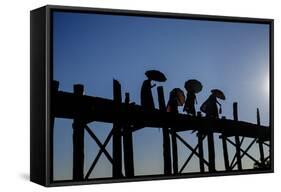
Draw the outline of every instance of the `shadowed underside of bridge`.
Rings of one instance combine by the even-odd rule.
[[[163,154],[164,170],[163,176],[186,175],[183,171],[186,166],[195,155],[199,160],[200,173],[217,173],[215,160],[214,133],[218,133],[222,142],[225,169],[223,172],[234,172],[243,170],[241,158],[246,157],[251,159],[259,169],[270,169],[266,163],[271,161],[271,134],[270,127],[260,125],[259,111],[257,109],[257,124],[240,121],[238,121],[238,117],[237,102],[233,106],[233,120],[223,118],[221,119],[213,119],[202,117],[200,113],[195,117],[183,114],[168,113],[166,110],[163,87],[157,86],[159,109],[152,111],[144,111],[142,107],[130,102],[129,93],[125,93],[125,102],[122,101],[121,84],[115,80],[113,82],[113,100],[97,97],[84,95],[84,89],[83,85],[74,85],[74,93],[58,91],[58,82],[53,82],[51,94],[51,110],[50,153],[51,181],[55,182],[53,179],[53,140],[54,118],[64,118],[73,120],[73,179],[70,181],[87,181],[94,180],[90,176],[103,153],[112,165],[112,179],[129,178],[138,178],[134,172],[133,138],[132,135],[134,131],[147,127],[152,128],[161,128],[163,136]],[[100,149],[88,171],[84,174],[84,138],[85,130],[96,143]],[[95,121],[99,122],[112,123],[112,129],[103,143],[99,139],[87,124]],[[177,133],[190,130],[197,132],[198,143],[194,148]],[[184,164],[180,167],[178,160],[178,155],[177,142],[180,142],[191,151]],[[257,142],[260,154],[260,159],[256,159],[248,153],[249,149]],[[229,159],[227,143],[235,147],[236,152],[232,160]],[[208,159],[204,159],[204,147],[203,142],[206,137],[207,143]],[[244,150],[242,144],[245,137],[253,140]],[[112,138],[112,154],[109,153],[106,148]],[[265,157],[264,150],[264,146],[269,147],[269,155]],[[124,164],[124,174],[121,168]],[[234,137],[235,141],[231,140],[230,137]],[[206,171],[206,165],[209,171]]]

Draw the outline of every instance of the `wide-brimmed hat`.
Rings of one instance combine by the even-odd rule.
[[[150,71],[146,71],[145,74],[149,79],[156,81],[163,82],[167,80],[166,76],[161,72],[157,70],[148,70]]]

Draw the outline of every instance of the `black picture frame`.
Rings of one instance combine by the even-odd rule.
[[[154,180],[186,178],[234,175],[245,174],[268,173],[274,172],[274,91],[273,84],[274,66],[274,19],[269,19],[222,16],[187,14],[178,13],[156,12],[129,10],[108,9],[81,7],[62,6],[49,5],[33,10],[30,13],[30,75],[30,104],[30,180],[41,185],[50,187],[55,186],[74,185],[136,181]],[[269,42],[270,62],[269,70],[270,72],[270,99],[269,122],[270,128],[269,132],[270,148],[270,168],[264,170],[228,171],[224,172],[202,173],[198,173],[182,175],[167,175],[135,176],[127,178],[113,178],[88,180],[54,181],[52,177],[53,173],[53,159],[52,161],[53,148],[52,137],[53,133],[51,127],[54,122],[53,111],[53,106],[51,102],[53,95],[52,91],[55,90],[57,85],[53,83],[52,65],[53,55],[52,44],[53,40],[52,31],[53,27],[52,22],[52,15],[53,11],[57,11],[79,13],[95,13],[102,14],[134,16],[178,19],[201,20],[213,21],[246,23],[269,24],[270,28]]]

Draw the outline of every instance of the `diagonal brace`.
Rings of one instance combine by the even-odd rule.
[[[193,150],[193,147],[186,142],[185,140],[184,142],[184,139],[176,133],[175,132],[175,136],[188,148],[189,148],[190,151],[191,149],[192,153],[194,153],[199,159],[200,157],[199,152],[198,154],[194,148]],[[209,163],[203,158],[202,158],[205,164],[209,166]],[[171,132],[169,129],[170,133],[171,133]]]
[[[260,163],[258,161],[246,152],[245,151],[245,150],[241,149],[241,147],[238,149],[244,153],[245,152],[246,157],[247,156],[253,161],[257,163]],[[226,138],[226,140],[234,146],[236,146],[236,144],[232,141],[230,139]]]
[[[256,139],[254,139],[245,150],[242,154],[241,156],[241,160],[242,159],[253,145],[256,141]],[[237,162],[231,164],[231,169],[232,169],[236,166]]]
[[[111,130],[111,131],[108,135],[104,143],[100,149],[92,164],[85,177],[85,179],[88,179],[90,175],[98,161],[103,151],[102,149],[105,149],[111,138],[113,134],[113,130]],[[113,162],[112,159],[112,157],[110,161],[111,163]]]

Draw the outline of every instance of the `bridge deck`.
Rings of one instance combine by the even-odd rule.
[[[235,136],[235,135],[261,139],[262,140],[270,140],[270,128],[267,126],[260,126],[247,122],[224,119],[211,119],[203,117],[193,117],[183,114],[175,114],[156,110],[152,112],[145,112],[141,106],[132,104],[128,105],[124,103],[120,104],[113,101],[113,100],[89,96],[78,96],[67,92],[57,91],[51,98],[57,102],[52,102],[52,113],[58,118],[66,118],[71,119],[78,118],[83,119],[87,122],[91,122],[95,121],[111,123],[116,122],[127,122],[130,124],[133,131],[146,127],[165,128],[172,128],[179,132],[180,131],[192,130],[211,131],[215,133],[222,133],[228,136]]]

